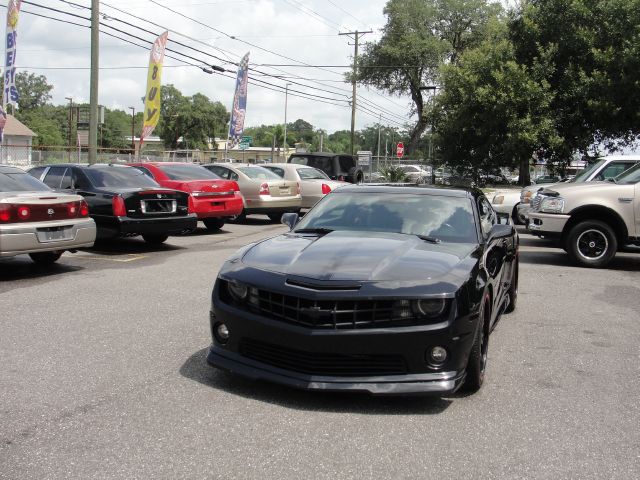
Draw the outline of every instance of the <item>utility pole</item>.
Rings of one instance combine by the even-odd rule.
[[[381,115],[380,113],[378,129],[378,134],[377,151],[378,163],[380,160],[380,156],[381,136]]]
[[[73,98],[71,97],[65,97],[66,100],[70,100],[69,101],[68,126],[68,134],[69,160],[69,162],[71,158],[72,136],[72,129],[73,107]]]
[[[90,85],[90,108],[89,131],[89,164],[93,164],[97,162],[97,147],[98,113],[98,93],[99,71],[99,0],[91,0],[91,62]]]
[[[129,109],[132,110],[131,134],[132,150],[132,155],[135,157],[135,128],[135,107],[130,106]]]
[[[362,32],[357,30],[354,32],[339,33],[339,35],[346,35],[354,39],[354,58],[352,76],[352,99],[351,104],[352,108],[351,125],[351,137],[350,141],[351,149],[351,155],[355,154],[354,153],[355,119],[356,111],[356,87],[357,65],[358,54],[359,38],[368,33],[374,33],[371,30]]]
[[[287,113],[288,91],[288,86],[292,83],[286,83],[285,88],[285,100],[284,131],[283,150],[283,154],[286,162],[287,148]]]
[[[322,132],[321,131],[320,136],[319,151],[322,152],[323,152],[323,147],[324,133]]]

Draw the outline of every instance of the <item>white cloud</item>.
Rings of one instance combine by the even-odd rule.
[[[353,47],[347,37],[338,35],[338,25],[343,32],[349,29],[374,30],[373,34],[366,35],[362,41],[379,39],[379,29],[386,22],[382,12],[386,0],[188,0],[158,0],[164,5],[199,21],[202,25],[181,17],[146,0],[107,0],[101,3],[101,12],[113,18],[104,23],[144,38],[133,42],[149,46],[154,36],[125,25],[114,19],[121,19],[159,34],[161,29],[108,7],[112,6],[170,28],[168,48],[205,60],[210,64],[223,65],[221,61],[175,44],[180,42],[236,62],[249,50],[252,64],[293,64],[297,62],[265,52],[269,50],[314,65],[348,65],[352,62]],[[90,30],[26,14],[29,11],[86,24],[86,20],[76,19],[23,3],[18,32],[18,69],[45,75],[54,86],[53,103],[66,104],[64,97],[73,96],[75,101],[86,102],[89,96]],[[103,33],[100,38],[100,79],[99,102],[111,108],[142,107],[141,98],[144,94],[148,50],[124,43]],[[163,74],[163,84],[172,83],[187,96],[199,92],[230,107],[235,80],[217,75],[209,75],[194,67],[174,67],[180,62],[167,57]],[[330,105],[288,95],[288,121],[303,118],[317,127],[332,131],[350,128],[350,108]],[[250,85],[248,93],[247,126],[284,122],[284,94]],[[325,69],[284,67],[279,71],[273,67],[253,67],[277,75],[297,76],[322,81],[316,87],[339,92],[345,100],[350,99],[351,84],[336,82],[347,69],[334,67]],[[408,98],[388,100],[361,87],[358,94],[387,110],[405,116],[409,109]],[[86,17],[90,16],[90,10],[75,8],[62,1],[40,0],[40,4]],[[356,128],[377,123],[377,117],[358,112]],[[287,80],[260,76],[254,71],[255,77],[283,87]],[[326,92],[291,85],[290,89],[334,97]],[[179,36],[176,32],[184,34],[225,51],[221,52]],[[255,47],[231,39],[213,28],[255,45]],[[85,69],[59,70],[52,67],[80,67]],[[90,7],[89,0],[73,0],[79,4]],[[102,31],[125,36],[103,26]],[[312,84],[310,80],[288,79],[296,82]],[[184,57],[180,54],[167,52],[171,56]],[[235,66],[226,64],[226,68],[235,70]],[[184,59],[191,63],[200,63],[191,59]],[[139,67],[124,70],[118,67]]]

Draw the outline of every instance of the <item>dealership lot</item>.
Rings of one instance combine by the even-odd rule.
[[[640,471],[640,384],[640,254],[620,253],[608,270],[572,268],[565,253],[530,235],[521,234],[520,296],[516,313],[504,316],[491,337],[487,380],[479,394],[446,398],[380,398],[300,392],[232,377],[207,366],[204,358],[210,341],[208,310],[212,283],[222,262],[231,252],[250,242],[285,231],[285,227],[269,223],[266,217],[254,216],[242,225],[229,224],[214,234],[202,228],[194,235],[170,238],[166,245],[151,246],[138,239],[114,241],[73,255],[68,253],[50,270],[37,269],[26,257],[0,261],[0,332],[0,478],[416,478],[637,478]]]

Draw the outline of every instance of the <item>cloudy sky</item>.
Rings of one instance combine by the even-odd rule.
[[[101,3],[100,70],[99,102],[107,107],[126,109],[131,106],[141,109],[145,86],[148,49],[156,36],[165,28],[170,31],[167,56],[163,76],[163,84],[173,84],[187,96],[200,92],[230,108],[235,79],[203,72],[200,67],[213,64],[235,71],[234,64],[249,51],[253,78],[276,91],[249,85],[246,126],[284,122],[285,93],[281,91],[289,81],[288,121],[302,118],[330,132],[350,128],[350,107],[351,85],[344,83],[343,75],[352,60],[353,50],[350,39],[338,32],[374,30],[361,41],[374,41],[380,38],[380,29],[385,23],[383,12],[384,0],[108,0]],[[64,97],[73,97],[75,102],[87,102],[89,97],[90,35],[88,24],[90,0],[32,0],[23,3],[18,28],[17,69],[44,75],[53,86],[53,104],[69,103]],[[409,99],[393,97],[362,87],[357,90],[364,110],[357,112],[356,129],[376,123],[381,112],[383,124],[398,126],[406,122],[409,109]],[[295,94],[312,94],[322,98],[299,98]],[[76,24],[65,23],[44,17],[51,17]]]

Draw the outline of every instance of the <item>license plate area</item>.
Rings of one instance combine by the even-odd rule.
[[[73,240],[72,227],[48,227],[46,228],[41,228],[37,229],[37,233],[38,241],[42,243],[52,242],[64,240]]]
[[[144,214],[169,214],[177,212],[177,200],[157,199],[151,200],[141,200],[141,212]]]

